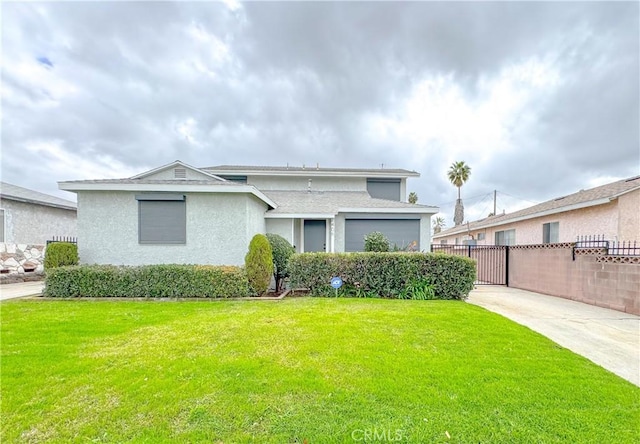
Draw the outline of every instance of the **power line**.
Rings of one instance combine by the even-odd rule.
[[[490,193],[486,194],[478,195],[470,197],[466,197],[462,200],[467,202],[474,199],[482,197],[482,198],[486,198],[486,197],[491,195],[493,193]],[[457,199],[453,201],[444,202],[446,203],[437,204],[436,206],[440,207],[443,206],[451,206],[456,204]]]
[[[512,195],[504,192],[499,192],[499,193],[513,198],[531,203],[536,204],[541,203],[538,201],[533,201],[515,196]]]

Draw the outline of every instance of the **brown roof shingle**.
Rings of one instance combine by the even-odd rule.
[[[456,227],[444,230],[432,237],[438,238],[460,233],[475,229],[505,224],[517,220],[527,219],[538,217],[547,212],[553,212],[570,211],[572,207],[582,205],[586,206],[590,203],[597,205],[598,201],[607,200],[612,200],[620,195],[640,188],[640,176],[636,176],[590,189],[577,192],[569,195],[563,196],[511,213],[493,216]]]

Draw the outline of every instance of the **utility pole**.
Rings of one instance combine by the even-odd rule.
[[[494,190],[494,194],[493,209],[493,214],[495,217],[496,213],[496,204],[497,190]]]

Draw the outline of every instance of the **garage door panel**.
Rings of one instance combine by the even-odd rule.
[[[378,219],[347,219],[345,222],[345,251],[364,251],[364,236],[374,231],[378,231],[384,234],[389,240],[391,247],[395,244],[401,247],[405,246],[414,241],[417,243],[416,249],[420,248],[419,242],[420,236],[420,220]]]

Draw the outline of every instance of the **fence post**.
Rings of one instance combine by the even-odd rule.
[[[509,246],[505,246],[505,284],[508,288],[509,286]]]

